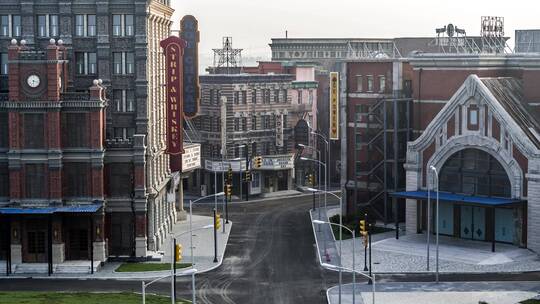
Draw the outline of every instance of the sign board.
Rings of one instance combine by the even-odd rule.
[[[283,114],[280,114],[276,116],[276,146],[279,147],[283,147],[284,143],[283,137],[284,139],[283,128],[283,118],[284,120]]]
[[[182,172],[185,172],[193,170],[201,167],[201,148],[200,144],[193,144],[186,147],[185,148],[184,154],[182,154]]]
[[[330,104],[329,108],[330,110],[329,129],[329,138],[332,140],[339,140],[339,72],[330,72],[330,96],[329,100]]]
[[[171,155],[170,160],[170,168],[173,173],[181,170],[181,161],[180,156],[183,152],[183,106],[182,102],[183,94],[183,76],[182,72],[183,68],[183,51],[186,46],[185,41],[176,36],[171,36],[160,42],[165,58],[166,94],[166,114],[167,112],[166,124],[167,128],[166,133],[167,142],[166,153]]]
[[[286,170],[294,168],[294,154],[289,154],[285,155],[265,156],[262,156],[262,164],[260,168],[257,168],[257,170]]]
[[[224,160],[223,161],[219,160],[215,161],[209,160],[205,160],[205,169],[209,171],[216,172],[227,172],[230,166],[233,172],[241,172],[246,170],[246,161],[244,160],[236,160],[232,161]]]
[[[184,88],[183,95],[183,111],[185,116],[191,118],[197,115],[199,109],[200,95],[198,68],[198,45],[200,38],[198,28],[198,21],[193,15],[185,15],[180,22],[180,37],[188,44],[184,50],[183,63],[183,84]]]
[[[227,120],[227,97],[222,95],[221,100],[221,151],[221,156],[225,156],[227,152],[226,150],[227,138],[226,129],[227,131],[227,124],[226,126]]]

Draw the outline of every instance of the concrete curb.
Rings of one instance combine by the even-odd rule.
[[[43,276],[21,275],[0,276],[0,280],[19,279],[40,279],[53,280],[57,279],[80,280],[107,280],[132,281],[153,280],[165,276],[170,273],[169,269],[164,271],[133,272],[114,272],[112,273],[133,274],[140,274],[140,276],[99,276],[93,277],[92,275],[76,276],[72,276],[68,275],[64,276]],[[233,221],[229,221],[230,227],[226,239],[225,245],[218,261],[215,265],[206,269],[198,271],[196,275],[208,272],[216,269],[222,265],[224,257],[230,236],[230,232],[232,228]],[[181,268],[176,270],[179,271],[190,269],[191,267]],[[176,276],[182,276],[181,274]]]

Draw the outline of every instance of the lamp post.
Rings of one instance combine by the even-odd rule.
[[[192,229],[192,205],[197,202],[201,200],[215,196],[217,200],[217,196],[224,195],[224,192],[220,192],[210,195],[209,195],[199,198],[195,200],[194,201],[190,200],[189,209],[190,207],[190,223],[189,221],[190,232]],[[193,234],[190,235],[190,239],[191,247],[190,245],[191,256],[192,258],[193,259]],[[192,259],[191,264],[194,265],[194,261]]]
[[[320,192],[321,188],[320,190],[321,185],[321,163],[322,165],[321,158],[321,151],[311,146],[307,146],[302,144],[298,144],[298,146],[305,148],[309,148],[317,152],[319,162],[318,165],[318,186]],[[325,177],[325,190],[323,191],[326,191],[326,163],[324,163],[325,167],[325,173],[324,171]],[[318,216],[319,214],[319,219],[321,219],[320,206],[320,195],[319,197],[319,211]],[[325,194],[325,208],[326,206],[326,192]],[[299,159],[306,160],[308,159],[302,158]]]
[[[367,278],[373,282],[372,287],[372,304],[375,304],[375,290],[376,292],[375,283],[375,273],[372,273],[372,277],[360,271],[355,271],[351,269],[344,267],[330,264],[326,263],[322,263],[321,266],[322,266],[329,269],[334,269],[350,271],[354,273],[357,273]],[[354,300],[353,303],[354,304]]]
[[[341,262],[342,252],[342,198],[339,196],[331,192],[325,191],[325,193],[329,193],[330,194],[338,199],[339,199],[340,213],[340,221],[339,226],[340,224],[340,230],[339,228],[340,233],[339,240],[340,238],[339,246],[340,266],[342,266],[342,260]],[[342,273],[341,268],[339,268],[339,303],[341,303],[341,293]],[[312,188],[307,188],[308,191],[315,192],[319,190]]]
[[[439,283],[439,181],[437,169],[433,166],[430,166],[430,169],[435,173],[437,189],[436,196],[436,283]]]
[[[353,242],[352,252],[353,256],[352,262],[353,280],[353,293],[352,302],[355,303],[355,292],[356,278],[355,257],[355,242],[356,240],[355,235],[355,231],[343,225],[338,224],[327,221],[315,220],[313,220],[313,223],[321,225],[322,224],[328,224],[338,226],[347,230],[352,234]],[[339,290],[340,290],[341,293],[341,287]]]

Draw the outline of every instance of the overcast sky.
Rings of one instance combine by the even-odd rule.
[[[211,64],[212,48],[220,48],[222,36],[233,36],[233,47],[243,49],[243,58],[254,57],[270,59],[270,49],[268,45],[272,38],[284,37],[287,29],[290,37],[327,37],[366,38],[373,37],[390,38],[395,37],[434,36],[434,29],[450,23],[466,30],[468,35],[478,35],[480,31],[480,16],[503,16],[505,20],[505,34],[510,37],[513,47],[514,29],[523,29],[540,28],[540,0],[454,0],[450,1],[440,0],[411,0],[407,1],[387,0],[329,0],[325,1],[313,0],[171,0],[175,13],[173,17],[175,21],[179,21],[183,15],[192,14],[198,19],[201,39],[199,46],[202,64]],[[179,29],[179,23],[175,22],[174,29]]]

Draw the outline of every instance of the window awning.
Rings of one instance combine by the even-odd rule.
[[[520,199],[491,197],[475,196],[445,192],[439,192],[439,200],[447,202],[458,203],[481,205],[488,206],[501,206],[515,204],[524,202]],[[390,196],[403,198],[414,199],[427,200],[428,196],[428,191],[405,191],[403,192],[398,192],[390,193]],[[437,191],[430,191],[429,193],[432,200],[436,199]]]
[[[13,214],[17,215],[32,214],[42,214],[65,213],[92,213],[98,211],[102,206],[101,202],[100,204],[95,203],[93,204],[68,206],[56,207],[32,208],[14,208],[10,207],[0,208],[0,214]]]

